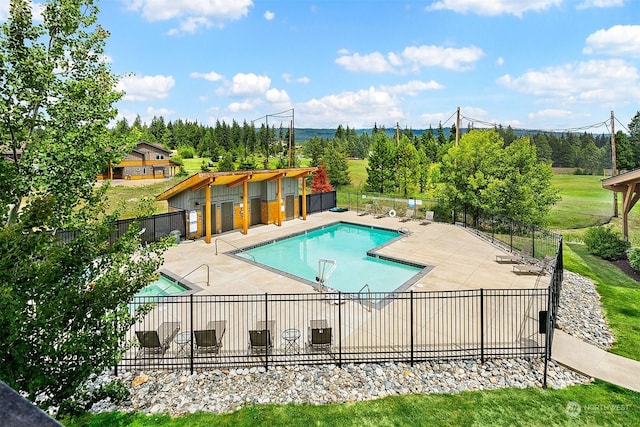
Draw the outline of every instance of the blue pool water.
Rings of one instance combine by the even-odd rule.
[[[421,271],[421,267],[386,260],[366,255],[375,248],[401,236],[400,232],[345,223],[339,223],[333,225],[243,251],[236,254],[267,266],[299,277],[314,282],[318,273],[318,259],[335,259],[337,267],[325,283],[329,287],[342,292],[359,292],[365,284],[368,284],[372,292],[389,292],[394,291]]]
[[[161,274],[158,279],[154,281],[134,295],[137,297],[164,296],[171,296],[180,294],[189,290],[189,289],[170,278]]]

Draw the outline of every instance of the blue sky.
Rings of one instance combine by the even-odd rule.
[[[294,109],[296,127],[335,128],[340,124],[354,128],[397,125],[418,129],[452,124],[456,108],[461,107],[462,126],[495,123],[515,127],[553,130],[579,128],[608,121],[611,109],[624,127],[640,109],[640,0],[425,0],[419,1],[333,0],[104,0],[99,2],[101,23],[112,33],[106,49],[114,72],[125,75],[120,86],[127,94],[117,108],[131,122],[138,114],[147,124],[155,114],[169,120],[186,119],[214,125],[217,120],[248,122],[272,113]],[[288,126],[288,118],[271,118],[269,124]],[[0,13],[6,15],[8,0],[0,0]],[[595,133],[607,132],[607,126],[592,128]]]

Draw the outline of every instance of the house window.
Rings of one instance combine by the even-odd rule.
[[[164,159],[164,155],[160,154],[157,154],[156,157],[156,159]]]

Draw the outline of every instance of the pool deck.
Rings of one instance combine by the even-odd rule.
[[[166,250],[163,268],[189,280],[203,288],[198,294],[216,294],[303,293],[315,291],[308,285],[237,259],[224,253],[232,250],[279,238],[305,230],[339,221],[343,221],[392,229],[407,229],[411,233],[381,249],[379,253],[434,267],[431,271],[411,286],[409,290],[422,291],[434,290],[501,289],[516,289],[548,286],[549,276],[524,275],[513,273],[512,264],[496,262],[496,255],[506,253],[502,250],[471,232],[459,226],[441,223],[421,225],[419,221],[402,222],[397,218],[386,217],[378,219],[370,215],[360,216],[352,211],[338,213],[326,212],[309,215],[306,220],[296,219],[283,222],[282,226],[271,225],[260,225],[250,228],[247,236],[238,231],[213,236],[211,244],[206,244],[203,239],[183,242]],[[209,285],[207,285],[207,269],[202,264],[210,266]]]

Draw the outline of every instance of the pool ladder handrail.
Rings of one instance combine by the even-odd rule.
[[[239,253],[244,253],[249,256],[252,260],[252,261],[256,262],[255,257],[244,249],[239,248],[233,244],[221,238],[216,238],[214,242],[215,246],[215,255],[218,255],[218,242],[219,240],[231,246],[236,249]]]
[[[197,270],[204,266],[208,267],[207,268],[207,286],[210,286],[210,267],[208,264],[204,263],[195,268],[188,273],[178,279],[178,281],[179,281],[185,278],[196,271]]]
[[[327,282],[332,273],[336,270],[337,266],[337,262],[335,260],[320,258],[318,260],[318,276],[316,276],[316,280],[320,286],[320,292],[327,288],[326,282]],[[321,273],[321,266],[324,262],[325,267],[327,263],[328,264],[332,264],[327,272],[323,269]]]
[[[361,295],[363,291],[363,290],[367,289],[368,290],[367,292],[368,298],[367,309],[370,313],[371,309],[371,290],[369,285],[367,284],[365,284],[358,292],[358,299],[362,305],[362,300]]]

